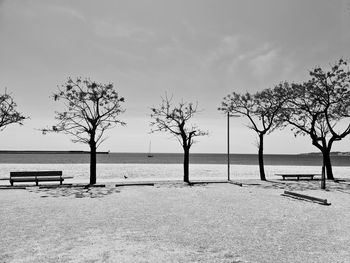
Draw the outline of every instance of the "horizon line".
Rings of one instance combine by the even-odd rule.
[[[1,155],[2,154],[11,153],[15,154],[18,153],[18,154],[25,153],[29,154],[33,153],[33,154],[37,153],[66,154],[89,154],[90,152],[91,151],[77,150],[0,150]],[[320,152],[305,152],[301,153],[266,153],[263,155],[318,155],[323,154]],[[113,153],[118,154],[150,154],[147,152],[128,152],[106,151],[98,151],[95,153],[100,154],[109,154]],[[222,154],[227,155],[227,153],[223,152],[193,152],[189,154]],[[182,154],[182,152],[155,152],[151,154],[153,155],[160,154]],[[257,153],[243,153],[231,152],[230,155],[257,155]],[[344,151],[335,151],[330,153],[342,154],[346,154],[350,155],[350,152]]]

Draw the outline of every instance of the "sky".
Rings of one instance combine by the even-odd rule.
[[[30,118],[21,126],[13,124],[0,132],[0,150],[89,150],[87,145],[71,143],[69,135],[56,134],[42,135],[39,129],[55,124],[54,113],[64,108],[50,97],[69,77],[88,77],[98,82],[113,83],[118,93],[126,99],[125,106],[126,112],[119,117],[127,123],[127,127],[116,127],[108,132],[106,140],[98,150],[117,152],[147,152],[151,140],[153,152],[181,152],[182,148],[176,140],[166,133],[150,133],[150,107],[159,105],[165,93],[173,95],[174,101],[198,102],[200,111],[192,120],[204,130],[210,131],[208,137],[199,137],[191,152],[225,153],[227,148],[227,122],[225,116],[217,110],[224,96],[232,92],[254,92],[267,88],[271,88],[282,81],[303,81],[308,79],[308,71],[318,65],[326,68],[340,58],[350,58],[350,0],[344,0],[178,0],[29,0],[0,0],[0,92],[10,92],[17,103],[19,111]],[[296,137],[288,128],[266,136],[265,153],[296,153],[317,151],[308,137]],[[248,122],[243,118],[230,118],[230,150],[234,153],[256,153],[256,134],[246,126]],[[350,138],[334,144],[333,150],[350,151]]]

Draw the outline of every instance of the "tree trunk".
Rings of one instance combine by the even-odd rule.
[[[327,178],[329,180],[334,180],[334,178],[332,170],[331,160],[330,155],[330,150],[327,149],[322,152],[323,156],[323,162],[325,166],[326,170]]]
[[[90,142],[90,176],[90,185],[96,184],[96,143],[94,142]]]
[[[260,179],[264,181],[266,181],[266,178],[264,168],[263,151],[263,146],[264,148],[263,142],[264,138],[264,134],[259,134],[259,146],[258,155],[259,165]]]
[[[184,161],[183,165],[184,171],[184,182],[190,183],[189,182],[189,148],[184,148]]]

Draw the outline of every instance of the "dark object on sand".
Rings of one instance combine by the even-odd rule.
[[[62,177],[62,171],[21,171],[19,172],[10,172],[10,183],[12,187],[15,181],[16,182],[35,182],[38,187],[38,182],[59,181],[61,186],[65,178],[69,178],[67,177]],[[71,178],[73,177],[68,177]]]
[[[331,203],[329,203],[328,204],[327,199],[323,199],[306,195],[301,194],[289,191],[284,191],[284,194],[281,195],[285,196],[290,197],[303,200],[310,201],[323,205],[331,205]]]
[[[301,178],[311,179],[311,181],[314,177],[315,176],[322,175],[320,174],[275,174],[278,176],[282,176],[284,181],[286,177],[287,178],[297,178],[298,181]]]
[[[154,186],[154,183],[150,182],[135,182],[131,183],[119,183],[115,185],[115,187],[130,186]]]

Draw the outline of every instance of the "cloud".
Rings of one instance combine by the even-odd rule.
[[[203,66],[208,69],[215,68],[222,66],[226,67],[226,63],[233,62],[238,59],[241,53],[243,39],[241,36],[237,35],[235,36],[226,36],[222,38],[222,39],[217,47],[209,51],[203,61]]]
[[[103,20],[93,21],[93,29],[96,35],[105,38],[123,38],[136,40],[142,42],[146,42],[154,38],[154,34],[152,31],[145,28],[130,25],[124,24],[115,23],[111,21]]]
[[[291,51],[287,51],[281,46],[275,43],[258,39],[252,36],[242,35],[230,35],[221,37],[216,46],[207,52],[202,62],[202,69],[209,74],[213,74],[220,82],[220,86],[229,91],[233,87],[238,91],[246,92],[247,90],[252,91],[270,87],[279,82],[293,78],[293,73],[296,63]]]
[[[56,6],[55,8],[54,6],[54,11],[59,12],[57,13],[63,14],[72,18],[79,20],[83,22],[86,22],[86,19],[84,15],[80,12],[74,9],[62,6]]]
[[[196,61],[196,57],[194,53],[187,47],[185,43],[176,37],[171,35],[168,39],[158,42],[156,47],[155,48],[156,53],[157,57],[163,60],[171,59],[173,62],[176,61],[183,65],[190,62],[194,62]]]
[[[282,54],[282,48],[269,42],[260,42],[256,39],[246,36],[237,35],[235,36],[226,36],[222,38],[218,46],[214,49],[210,51],[205,60],[204,64],[207,68],[223,70],[229,74],[233,73],[235,71],[239,70],[240,67],[244,67],[250,69],[251,73],[257,77],[261,78],[272,73],[275,68],[278,67],[283,59]]]
[[[252,72],[255,76],[259,78],[263,78],[270,75],[270,74],[274,73],[276,66],[279,66],[281,59],[280,49],[268,48],[266,48],[268,49],[261,52],[257,51],[257,53],[250,59],[249,64],[252,68]]]
[[[270,42],[263,42],[250,36],[238,35],[233,35],[231,36],[223,36],[216,47],[209,51],[203,63],[204,67],[210,70],[217,70],[227,72],[225,73],[230,74],[236,69],[243,66],[248,67],[260,75],[264,73],[261,68],[259,71],[259,66],[263,61],[267,62],[268,58],[272,59],[272,57],[276,56],[278,52],[276,48]]]

